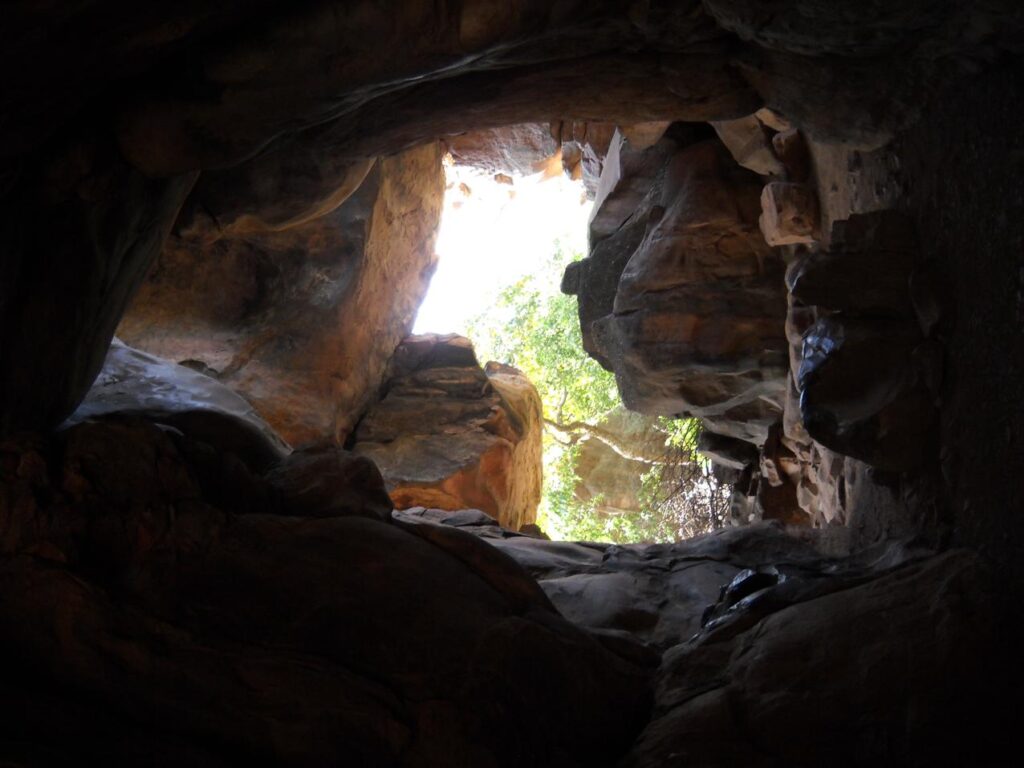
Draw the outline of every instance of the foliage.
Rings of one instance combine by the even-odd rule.
[[[501,291],[491,312],[474,320],[469,331],[481,357],[507,362],[522,370],[537,388],[545,405],[546,417],[557,422],[595,422],[619,403],[614,377],[583,351],[575,298],[557,291],[562,271],[570,261],[559,248],[543,273],[525,277]]]
[[[711,474],[709,465],[695,454],[700,423],[693,419],[663,419],[658,423],[665,435],[665,457],[643,476],[641,499],[642,509],[638,515],[608,515],[599,513],[600,498],[583,502],[574,495],[578,480],[576,470],[581,441],[600,433],[600,421],[621,403],[613,375],[584,353],[575,298],[560,293],[557,288],[566,265],[580,255],[569,256],[556,246],[556,251],[544,270],[501,289],[491,310],[472,321],[469,330],[481,359],[501,360],[522,370],[538,389],[543,405],[546,428],[544,437],[545,489],[538,522],[558,538],[625,542],[648,541],[671,541],[722,526],[728,506],[728,489],[719,486]]]

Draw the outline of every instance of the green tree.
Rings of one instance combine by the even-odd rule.
[[[657,456],[634,456],[600,423],[621,402],[613,375],[584,353],[575,297],[564,295],[557,289],[566,265],[581,255],[565,253],[558,245],[545,268],[500,290],[490,311],[472,320],[469,330],[481,360],[495,359],[521,369],[538,389],[544,408],[544,463],[545,487],[539,518],[541,525],[563,538],[619,541],[667,541],[693,534],[698,527],[718,527],[724,518],[720,508],[712,514],[694,514],[701,497],[682,485],[695,479],[693,467],[698,461],[695,451],[699,423],[693,419],[661,420],[660,425],[665,434],[665,451]],[[654,464],[643,481],[642,510],[638,516],[600,516],[595,509],[601,499],[582,502],[575,496],[580,443],[584,439],[600,439],[621,455]],[[682,513],[694,518],[687,526],[678,518]],[[714,489],[713,500],[722,501],[721,489]],[[701,476],[712,477],[705,461]]]

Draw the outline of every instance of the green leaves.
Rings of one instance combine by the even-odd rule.
[[[654,463],[642,479],[639,515],[610,515],[597,512],[601,499],[580,500],[575,496],[580,440],[587,435],[601,435],[600,422],[621,403],[614,377],[584,352],[575,298],[559,292],[562,273],[569,262],[580,258],[579,254],[566,255],[556,242],[553,256],[541,270],[499,290],[491,310],[473,320],[468,330],[481,361],[494,359],[517,367],[533,382],[541,396],[546,424],[544,438],[544,492],[537,522],[555,538],[620,542],[671,541],[722,526],[727,513],[729,489],[715,482],[707,462],[695,454],[700,422],[694,419],[659,419],[659,426],[666,434],[664,463]]]

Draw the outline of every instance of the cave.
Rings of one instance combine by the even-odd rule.
[[[332,2],[327,0],[56,4],[27,0],[0,9],[4,79],[0,150],[0,701],[0,762],[13,766],[83,765],[621,766],[981,766],[1019,763],[1024,522],[1016,480],[1024,476],[1024,114],[1024,8],[1015,0],[843,4],[806,0]],[[576,298],[583,350],[614,376],[625,407],[644,416],[700,418],[703,451],[732,485],[739,524],[682,542],[642,545],[547,540],[533,525],[538,465],[536,393],[519,370],[480,360],[464,338],[409,333],[434,267],[446,154],[498,174],[543,168],[582,180],[594,202],[587,255],[564,270],[560,290]]]

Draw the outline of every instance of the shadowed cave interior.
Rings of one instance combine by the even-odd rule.
[[[913,766],[1016,765],[1024,523],[1016,479],[1024,475],[1024,138],[1020,135],[1024,10],[1015,1],[834,4],[812,0],[331,2],[132,3],[92,0],[61,7],[29,0],[0,9],[4,82],[0,126],[0,674],[0,762],[8,766],[83,765],[621,766]],[[613,375],[625,407],[644,417],[699,418],[702,451],[732,486],[731,526],[683,542],[633,545],[548,540],[534,524],[540,492],[541,401],[521,370],[479,359],[465,338],[409,333],[435,267],[446,157],[490,174],[563,173],[581,181],[594,202],[586,256],[565,268],[560,290],[576,297],[583,350]]]

